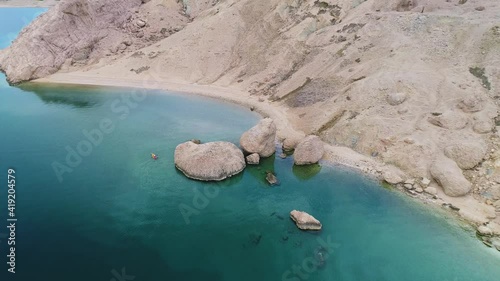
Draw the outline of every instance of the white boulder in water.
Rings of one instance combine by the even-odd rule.
[[[222,141],[197,144],[191,141],[179,144],[175,149],[174,160],[176,167],[188,177],[193,179],[205,181],[220,181],[237,174],[244,170],[246,165],[244,156],[241,150],[235,145],[231,143]]]
[[[298,228],[304,230],[320,230],[322,227],[322,225],[319,220],[318,220],[309,214],[305,212],[294,210],[289,213],[291,214],[290,215],[291,219],[295,222]]]

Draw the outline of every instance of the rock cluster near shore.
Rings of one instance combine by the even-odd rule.
[[[210,142],[202,144],[197,144],[191,141],[177,145],[174,155],[174,160],[176,167],[184,173],[187,177],[198,180],[207,181],[219,181],[235,175],[243,171],[246,166],[244,156],[240,149],[234,144],[227,142]]]
[[[417,183],[410,189],[404,188],[404,182],[410,178],[428,177],[439,182],[447,194],[471,199],[471,205],[478,203],[492,207],[500,201],[500,141],[498,112],[499,66],[495,62],[500,60],[498,36],[500,29],[495,23],[500,10],[496,0],[459,1],[413,1],[403,0],[369,1],[360,5],[352,5],[352,1],[313,1],[241,0],[230,4],[226,1],[128,0],[97,1],[65,0],[35,21],[21,33],[10,48],[0,51],[0,68],[6,71],[9,81],[14,82],[41,77],[56,71],[80,71],[89,77],[146,81],[152,76],[164,82],[205,85],[222,85],[247,99],[283,112],[296,129],[307,134],[316,134],[328,143],[351,149],[374,161],[396,167],[405,173],[383,173],[388,182],[397,183],[410,194],[417,194],[420,190]],[[368,172],[361,157],[340,157],[341,161]],[[299,139],[285,138],[283,148],[292,149],[298,145]],[[422,189],[441,194],[441,187],[434,185]],[[459,41],[465,30],[470,37],[466,45]],[[486,7],[480,12],[473,7]],[[452,161],[441,161],[445,157]]]
[[[188,177],[196,180],[209,181],[220,181],[237,174],[243,171],[247,163],[250,165],[258,165],[260,161],[260,157],[268,157],[275,153],[275,149],[276,127],[273,120],[269,118],[264,118],[258,124],[243,134],[241,138],[241,145],[244,151],[250,154],[245,157],[242,150],[232,143],[223,141],[203,143],[199,140],[195,139],[180,144],[176,147],[174,155],[174,160],[176,167],[184,173]],[[276,177],[271,173],[266,173],[266,178],[272,186],[279,183]]]
[[[294,210],[289,213],[291,214],[290,215],[291,219],[295,222],[298,228],[304,230],[321,230],[322,226],[322,225],[319,220],[318,220],[309,214],[305,212]]]

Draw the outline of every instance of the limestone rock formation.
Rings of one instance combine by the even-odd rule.
[[[291,219],[295,222],[298,228],[304,230],[320,230],[322,227],[322,225],[319,220],[318,220],[309,214],[305,212],[294,210],[289,213],[291,214],[290,215]]]
[[[246,157],[247,164],[251,165],[255,165],[259,164],[260,160],[260,157],[258,153],[254,153],[252,154],[251,154],[247,156]]]
[[[446,157],[442,156],[435,160],[432,164],[430,168],[430,172],[433,177],[442,187],[446,195],[450,196],[455,197],[463,196],[470,192],[471,188],[471,183],[466,179],[462,173],[462,171],[454,161]]]
[[[140,0],[97,0],[93,1],[79,0],[66,0],[60,2],[55,6],[32,22],[28,27],[24,29],[10,47],[0,52],[0,70],[6,72],[9,83],[15,83],[47,76],[61,69],[65,64],[65,70],[72,65],[76,67],[94,64],[107,57],[132,52],[137,49],[151,44],[170,35],[173,29],[185,26],[188,22],[188,18],[183,14],[183,5],[173,0],[162,1],[158,0],[149,1],[145,4]],[[146,27],[147,23],[144,19],[138,18],[147,15],[153,26]]]
[[[300,139],[295,137],[287,137],[283,142],[283,143],[282,147],[284,151],[290,151],[294,150],[300,141]]]
[[[297,165],[304,165],[317,163],[323,156],[324,152],[324,144],[318,136],[313,135],[309,135],[302,140],[297,146],[294,153],[294,163]]]
[[[176,167],[188,177],[193,179],[205,181],[220,181],[237,174],[244,170],[245,166],[245,160],[242,151],[234,144],[227,142],[210,142],[201,144],[197,144],[191,141],[179,144],[176,148],[174,155],[174,160]]]
[[[277,130],[273,120],[269,118],[266,118],[261,120],[258,124],[247,131],[241,136],[240,140],[240,144],[243,150],[247,153],[258,153],[260,157],[268,157],[275,153],[276,148],[275,146],[276,130]]]
[[[460,168],[465,169],[470,169],[474,167],[482,161],[485,156],[487,152],[487,146],[484,142],[480,141],[481,142],[464,142],[446,147],[444,151],[446,156],[453,160],[457,163]]]

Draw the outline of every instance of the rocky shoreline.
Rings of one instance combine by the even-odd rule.
[[[344,167],[357,171],[364,175],[382,182],[387,182],[393,187],[414,199],[425,204],[432,204],[439,209],[445,206],[456,206],[461,209],[461,213],[449,208],[444,209],[450,214],[476,228],[489,221],[494,232],[493,237],[500,237],[500,224],[495,221],[499,218],[494,208],[476,199],[470,194],[464,197],[449,197],[434,183],[429,184],[436,189],[437,193],[430,198],[425,192],[421,193],[406,192],[404,188],[404,182],[412,180],[402,171],[394,166],[379,162],[372,158],[358,153],[349,148],[333,146],[324,142],[325,153],[322,159],[322,164]],[[278,145],[284,145],[287,139],[302,139],[306,135],[294,129],[287,116],[280,107],[267,102],[263,102],[242,93],[238,94],[237,90],[233,89],[201,85],[186,84],[166,81],[158,81],[154,84],[145,84],[143,80],[124,80],[117,77],[94,76],[83,73],[60,73],[41,79],[36,80],[30,83],[51,84],[66,84],[140,88],[165,90],[190,95],[198,95],[238,104],[258,113],[262,116],[272,118],[276,124]],[[490,219],[494,213],[496,219]],[[412,182],[419,182],[417,178]],[[300,141],[294,141],[296,145]]]
[[[392,185],[413,197],[429,196],[475,226],[482,233],[500,235],[500,152],[498,81],[498,66],[492,63],[500,58],[498,35],[500,31],[496,17],[500,11],[494,0],[458,1],[419,4],[404,0],[374,1],[355,6],[349,1],[303,1],[299,3],[286,3],[276,0],[255,2],[250,0],[220,2],[216,1],[195,5],[188,1],[122,0],[87,2],[80,0],[68,0],[52,9],[22,32],[11,48],[0,51],[0,66],[8,75],[9,81],[18,82],[55,74],[38,81],[160,89],[200,94],[242,104],[274,120],[277,128],[277,139],[284,149],[297,146],[307,135],[318,135],[324,142],[324,160],[358,169]],[[62,29],[74,20],[94,24],[78,26],[73,30]],[[457,41],[467,31],[469,43]],[[47,33],[48,30],[61,30],[60,34]],[[30,52],[34,48],[45,52]],[[83,36],[70,36],[76,32]]]

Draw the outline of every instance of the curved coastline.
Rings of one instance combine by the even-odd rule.
[[[240,105],[258,113],[263,117],[271,117],[277,125],[277,139],[281,143],[288,138],[301,139],[306,135],[295,128],[284,107],[277,102],[259,100],[250,94],[237,89],[210,85],[191,84],[180,81],[170,81],[157,77],[144,77],[136,79],[122,79],[110,76],[97,76],[81,72],[71,73],[57,73],[48,77],[35,80],[27,83],[44,84],[58,84],[115,87],[123,87],[139,89],[162,90],[185,94],[201,96],[215,99]],[[403,193],[433,208],[443,209],[443,206],[458,206],[460,212],[447,207],[447,212],[454,217],[475,227],[481,226],[483,221],[489,221],[492,215],[485,204],[476,200],[472,196],[460,197],[448,197],[441,189],[433,198],[423,193],[411,194],[399,188]],[[347,147],[339,147],[323,142],[325,146],[325,154],[322,161],[328,165],[340,165],[356,171],[363,175],[384,182],[384,173],[389,172],[404,174],[401,170],[393,166],[378,162]],[[500,225],[491,219],[489,226],[496,235],[500,235]]]

